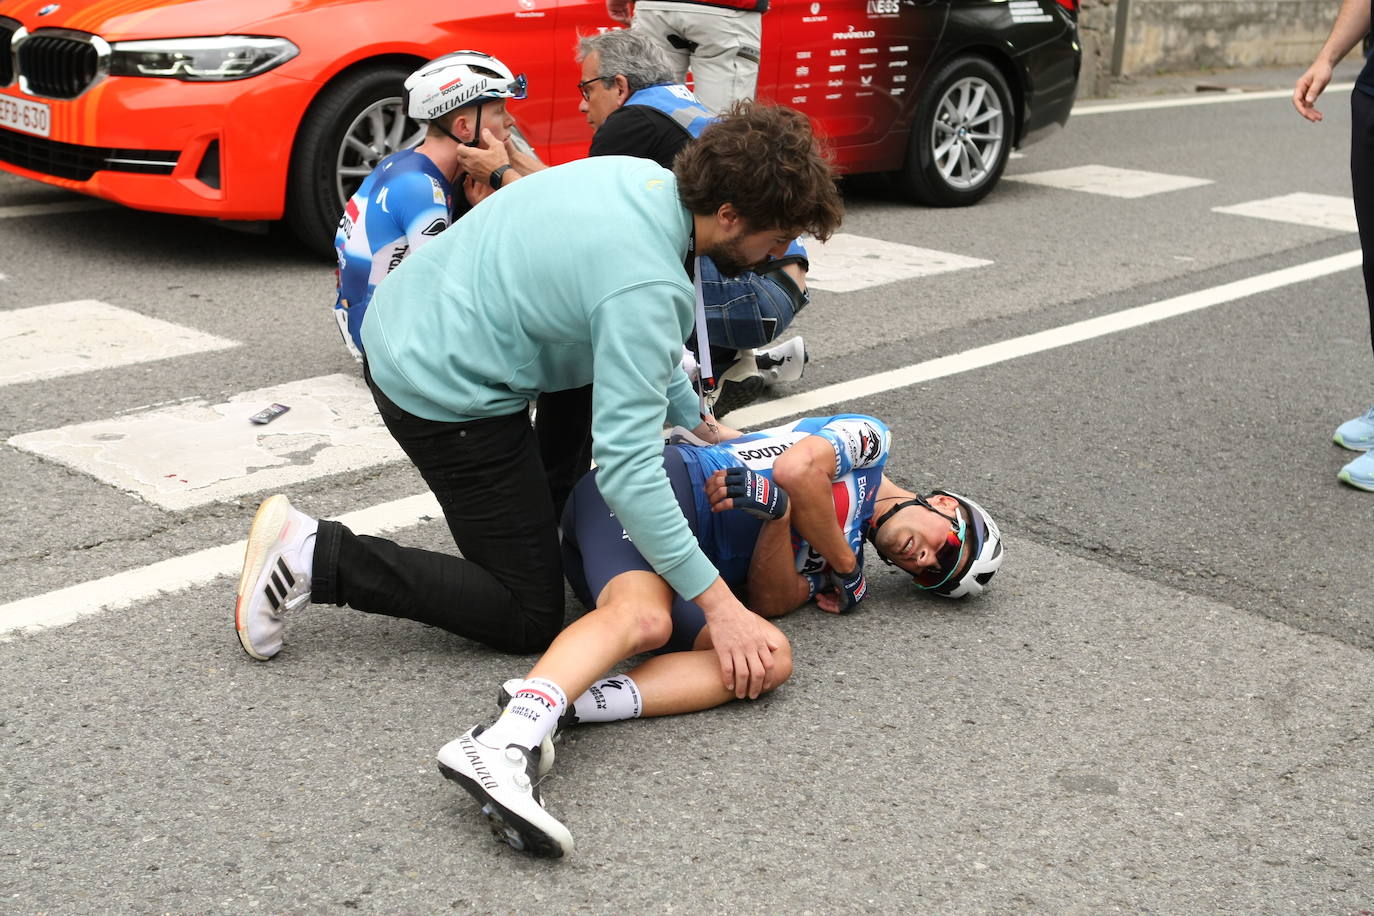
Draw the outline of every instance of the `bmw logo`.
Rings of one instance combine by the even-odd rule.
[[[58,10],[59,8],[59,4],[52,3],[45,6],[38,10],[37,16],[46,16]]]

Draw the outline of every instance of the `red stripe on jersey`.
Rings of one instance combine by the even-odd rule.
[[[845,530],[850,516],[850,497],[848,488],[843,482],[833,482],[832,487],[832,495],[837,521],[843,531]]]

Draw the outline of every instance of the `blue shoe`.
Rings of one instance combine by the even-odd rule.
[[[1345,448],[1357,451],[1366,451],[1374,448],[1374,407],[1371,407],[1368,413],[1345,422],[1338,427],[1333,437],[1335,443]]]
[[[1374,451],[1367,451],[1344,466],[1338,473],[1338,478],[1345,483],[1356,488],[1368,491],[1374,491]]]

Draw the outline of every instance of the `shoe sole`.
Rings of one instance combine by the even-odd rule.
[[[1357,481],[1350,475],[1343,471],[1338,474],[1338,479],[1344,483],[1357,489],[1370,492],[1374,492],[1374,482]]]
[[[739,381],[732,380],[722,383],[721,392],[713,408],[713,415],[720,419],[733,410],[744,407],[753,402],[762,394],[765,386],[763,378],[759,375],[754,375]]]
[[[255,651],[248,634],[244,613],[256,589],[268,556],[280,538],[280,534],[289,516],[290,504],[285,494],[277,494],[264,501],[257,510],[248,536],[244,561],[238,585],[235,609],[235,627],[241,646],[248,655],[257,660],[266,661],[272,657]]]
[[[508,809],[488,795],[475,780],[440,761],[437,765],[442,776],[457,783],[482,806],[481,811],[487,820],[494,836],[514,848],[540,857],[561,858],[564,854],[564,848],[544,831]]]
[[[1367,452],[1374,448],[1374,443],[1364,444],[1352,444],[1347,442],[1338,434],[1333,437],[1333,442],[1339,446],[1352,451],[1361,452]]]

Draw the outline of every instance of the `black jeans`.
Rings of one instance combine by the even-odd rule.
[[[462,557],[402,546],[381,538],[357,535],[338,522],[321,521],[315,549],[311,596],[314,603],[331,603],[363,611],[419,621],[505,651],[530,654],[545,649],[561,629],[564,618],[564,589],[554,510],[536,438],[526,412],[459,423],[438,422],[414,416],[395,404],[365,375],[384,422],[437,498]]]
[[[541,394],[537,402],[535,430],[553,504],[556,518],[560,519],[573,487],[591,469],[591,443],[592,385],[581,388]]]
[[[1351,92],[1352,129],[1351,160],[1352,190],[1356,217],[1363,254],[1363,270],[1367,302],[1371,324],[1371,346],[1374,347],[1374,98],[1356,86]]]

